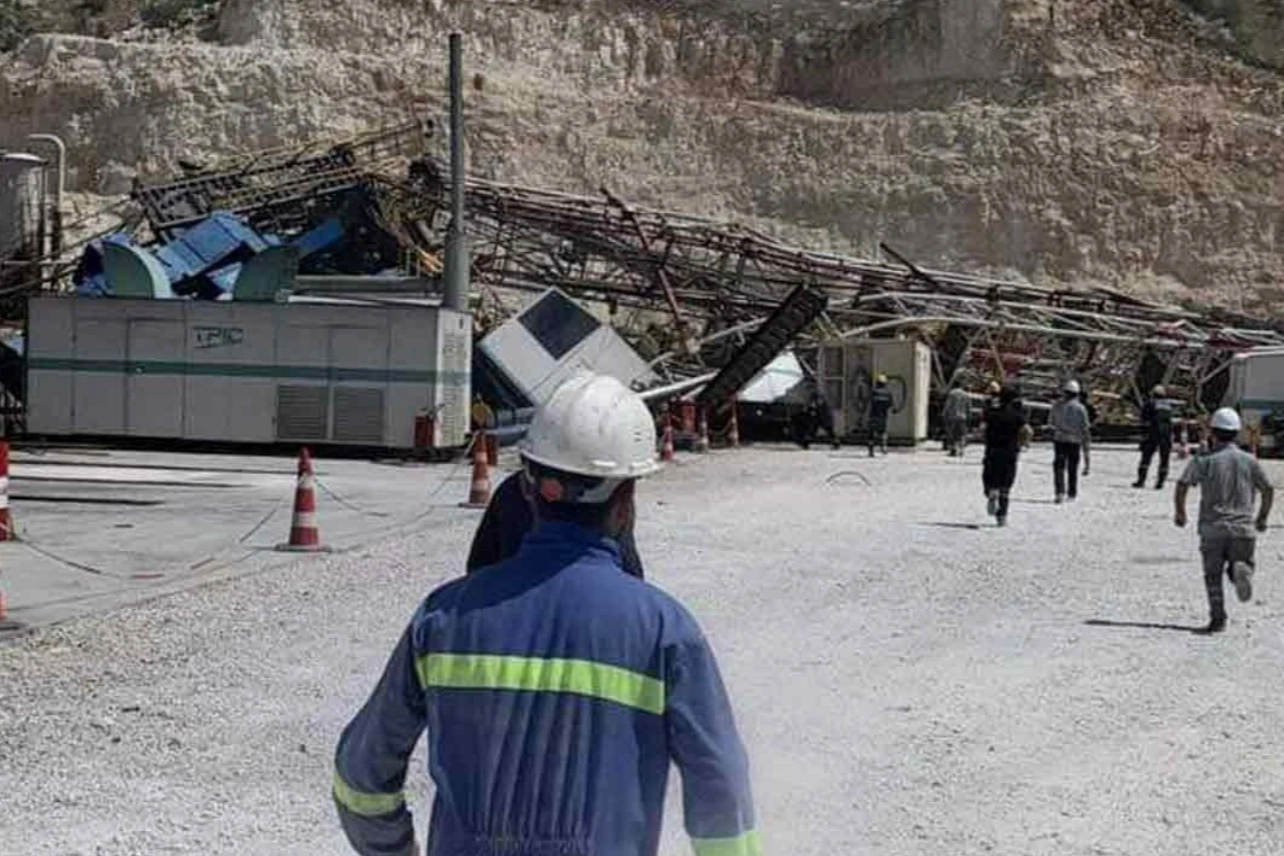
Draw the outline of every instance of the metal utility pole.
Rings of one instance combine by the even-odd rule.
[[[40,133],[28,135],[28,140],[33,143],[46,143],[52,145],[56,152],[56,169],[57,175],[50,229],[51,238],[49,252],[55,261],[61,258],[63,239],[62,229],[63,223],[63,203],[66,181],[66,167],[67,153],[66,146],[62,139],[56,135]]]
[[[468,311],[470,264],[464,212],[465,159],[463,121],[462,35],[456,32],[449,35],[450,154],[451,158],[451,218],[448,229],[445,254],[443,307],[457,311]]]

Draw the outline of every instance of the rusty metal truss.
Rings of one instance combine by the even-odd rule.
[[[1146,388],[1161,382],[1196,407],[1211,408],[1221,400],[1232,355],[1255,347],[1284,345],[1284,328],[1249,319],[1147,303],[1108,289],[1060,290],[919,268],[884,244],[886,262],[804,250],[745,227],[674,213],[632,208],[604,189],[599,197],[582,197],[472,179],[466,185],[474,281],[483,291],[482,313],[505,314],[504,290],[541,290],[554,286],[582,299],[605,302],[618,313],[616,322],[668,380],[705,374],[720,363],[798,285],[808,285],[828,296],[829,308],[795,344],[804,352],[847,338],[901,336],[918,338],[932,347],[934,384],[939,392],[958,381],[975,387],[991,379],[1018,379],[1030,400],[1051,400],[1067,377],[1079,378],[1108,419],[1131,420]],[[445,214],[444,167],[430,163],[418,172],[432,177],[431,186],[394,188],[401,214],[438,224]]]

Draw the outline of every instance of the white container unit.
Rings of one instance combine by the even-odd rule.
[[[468,425],[472,317],[418,301],[311,300],[287,303],[214,302],[43,297],[29,302],[27,353],[28,432],[39,435],[96,435],[254,443],[317,443],[402,448],[413,447],[415,416],[425,410],[436,413],[436,444],[444,447],[463,445]]]
[[[1277,452],[1279,438],[1271,431],[1261,432],[1262,422],[1270,416],[1277,425],[1284,416],[1284,348],[1262,348],[1235,355],[1230,366],[1230,380],[1223,404],[1238,409],[1241,413],[1245,427],[1254,434],[1261,433],[1257,440],[1259,447],[1265,451]]]
[[[861,432],[867,429],[869,399],[874,379],[878,374],[886,374],[894,403],[888,422],[889,440],[903,444],[916,444],[927,438],[931,375],[931,351],[925,344],[911,340],[887,339],[826,342],[819,350],[818,376],[835,415],[836,430],[842,435]]]
[[[480,348],[535,406],[544,403],[562,383],[579,369],[586,369],[616,378],[626,385],[649,382],[655,377],[644,361],[609,325],[603,323],[559,290],[549,288],[520,313],[503,324],[481,341]]]

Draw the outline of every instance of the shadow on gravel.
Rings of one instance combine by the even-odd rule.
[[[1052,505],[1056,504],[1055,500],[1049,499],[1011,498],[1009,501],[1013,504],[1046,505]]]
[[[1181,556],[1131,556],[1128,561],[1133,564],[1144,565],[1164,566],[1169,565],[1181,565],[1190,563],[1191,559]]]
[[[920,521],[915,525],[956,529],[979,530],[982,528],[982,524],[954,522],[940,522]]]
[[[1145,629],[1166,630],[1184,632],[1194,634],[1202,634],[1205,628],[1201,626],[1193,626],[1159,623],[1118,621],[1099,619],[1085,620],[1084,625],[1099,627]]]

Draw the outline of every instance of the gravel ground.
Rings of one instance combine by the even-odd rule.
[[[984,515],[976,453],[960,463],[928,450],[871,461],[856,453],[763,448],[684,459],[644,489],[638,541],[653,580],[682,598],[701,619],[718,650],[752,756],[763,838],[770,854],[1130,854],[1279,854],[1284,848],[1284,711],[1278,703],[1282,656],[1278,533],[1263,537],[1257,602],[1230,601],[1231,625],[1220,638],[1191,635],[1206,618],[1194,533],[1171,527],[1168,493],[1129,490],[1133,453],[1101,449],[1078,504],[1051,505],[1051,451],[1044,446],[1024,458],[1009,528],[995,530]],[[418,598],[460,568],[476,516],[452,507],[429,519],[424,529],[345,554],[314,558],[51,629],[0,648],[0,852],[25,856],[111,856],[192,853],[246,856],[337,856],[348,852],[327,799],[331,753],[339,730],[363,700]],[[667,855],[687,852],[674,802],[662,850]],[[409,788],[424,822],[430,788],[418,763]]]

